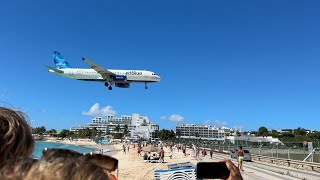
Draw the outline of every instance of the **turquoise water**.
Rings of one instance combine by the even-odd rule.
[[[88,153],[94,151],[95,151],[95,149],[83,146],[78,146],[66,144],[61,143],[45,142],[40,141],[36,141],[35,146],[34,153],[33,151],[33,156],[37,158],[41,158],[43,149],[48,148],[58,148],[69,149],[74,150],[80,153]]]

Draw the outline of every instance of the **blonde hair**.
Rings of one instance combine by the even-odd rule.
[[[39,178],[39,179],[44,180],[62,180],[66,179],[71,180],[108,180],[108,174],[100,167],[81,158],[54,158],[56,159],[50,161],[46,163],[41,171]]]
[[[8,159],[17,159],[21,157],[26,157],[31,155],[33,151],[34,147],[34,140],[32,136],[32,132],[30,127],[28,123],[28,117],[22,112],[7,108],[0,107],[0,145],[1,143],[0,150],[0,168]]]
[[[0,178],[3,180],[32,180],[36,179],[39,175],[39,171],[40,163],[37,159],[29,158],[31,157],[25,157],[27,158],[23,158],[8,160],[1,169],[0,174]]]

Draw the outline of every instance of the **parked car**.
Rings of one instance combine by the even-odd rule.
[[[243,160],[246,161],[251,161],[252,160],[251,155],[251,153],[247,150],[243,150],[244,152],[244,156]],[[237,159],[237,149],[233,149],[235,150],[230,150],[231,158],[236,159]]]

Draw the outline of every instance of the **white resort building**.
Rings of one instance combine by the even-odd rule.
[[[126,126],[127,124],[131,139],[136,139],[143,138],[148,140],[156,136],[159,131],[159,127],[157,124],[150,122],[148,117],[146,116],[140,116],[139,114],[135,113],[130,116],[128,115],[121,115],[121,117],[107,116],[105,120],[101,117],[96,117],[91,121],[93,122],[86,124],[88,125],[82,125],[70,128],[70,131],[74,132],[78,132],[80,129],[84,129],[88,128],[91,129],[95,128],[105,134],[108,134],[119,133],[115,130],[117,125],[121,126],[120,127],[120,132],[123,132],[125,128],[125,124]]]
[[[212,140],[216,139],[217,140],[224,140],[226,136],[228,136],[230,133],[231,128],[221,127],[219,128],[213,127],[209,125],[205,125],[187,124],[178,124],[176,127],[176,135],[179,136],[181,137],[179,138],[198,138]]]

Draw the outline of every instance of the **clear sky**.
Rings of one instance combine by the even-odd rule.
[[[0,101],[8,103],[12,106],[27,113],[31,120],[32,126],[45,126],[49,129],[53,128],[60,129],[88,123],[96,115],[112,113],[118,116],[123,114],[130,115],[135,112],[148,117],[162,128],[175,129],[176,123],[210,124],[219,126],[236,127],[246,130],[257,130],[261,125],[273,129],[301,127],[320,130],[320,20],[319,1],[290,0],[246,1],[191,1],[187,0],[135,1],[60,1],[10,1],[0,1],[0,53],[1,57],[0,74]],[[111,92],[101,83],[72,80],[48,73],[44,65],[53,65],[52,51],[59,50],[72,67],[90,68],[85,62],[81,61],[81,57],[85,57],[106,68],[117,69],[145,69],[153,71],[161,76],[161,82],[148,85],[149,89],[145,90],[143,84],[132,84],[130,89],[113,88]]]

